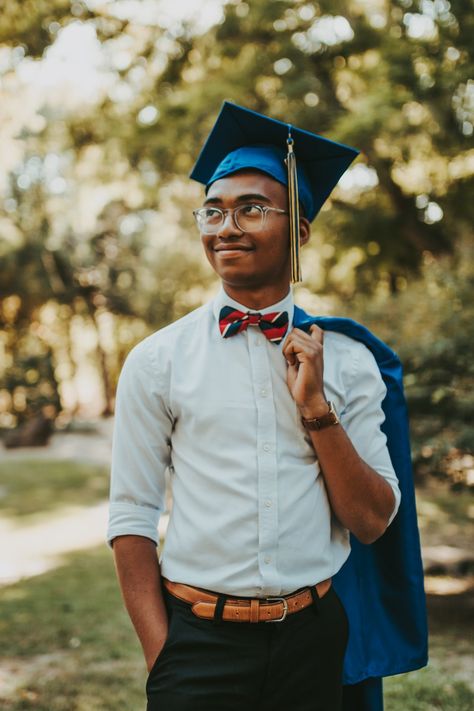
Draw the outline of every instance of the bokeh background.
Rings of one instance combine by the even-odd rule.
[[[0,569],[0,701],[7,710],[84,711],[143,708],[144,664],[115,584],[112,557],[103,544],[115,388],[123,359],[137,341],[204,302],[216,291],[216,281],[201,252],[191,213],[203,193],[187,176],[224,98],[362,149],[318,217],[303,256],[304,283],[296,289],[296,301],[313,313],[349,316],[363,322],[398,352],[404,364],[432,636],[430,667],[386,681],[386,711],[465,710],[474,707],[473,675],[474,525],[474,363],[473,250],[474,182],[474,8],[471,0],[322,0],[318,3],[293,0],[203,0],[199,3],[165,0],[4,0],[0,15],[0,532],[6,543]]]

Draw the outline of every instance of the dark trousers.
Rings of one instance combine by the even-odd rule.
[[[177,599],[165,591],[165,599],[169,616],[169,634],[164,647],[149,674],[146,685],[148,703],[146,711],[339,711],[342,707],[342,678],[343,660],[348,638],[348,623],[346,613],[332,586],[325,595],[311,606],[288,617],[281,623],[249,623],[217,622],[196,618],[188,604]]]

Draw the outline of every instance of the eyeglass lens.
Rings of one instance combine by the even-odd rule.
[[[243,205],[233,210],[233,218],[238,228],[242,231],[253,231],[261,229],[263,225],[265,214],[262,208],[257,205]],[[201,230],[208,233],[214,233],[223,225],[226,213],[219,208],[202,208],[196,212],[198,224]]]

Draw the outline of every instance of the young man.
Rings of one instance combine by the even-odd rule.
[[[191,177],[207,184],[204,205],[194,212],[206,255],[223,286],[213,301],[145,339],[131,351],[121,373],[117,395],[108,540],[112,546],[124,601],[141,642],[149,672],[147,683],[148,711],[230,711],[241,709],[268,711],[337,711],[342,708],[343,663],[349,634],[348,617],[331,581],[347,560],[351,549],[349,531],[365,548],[381,537],[397,514],[401,494],[381,426],[384,420],[382,404],[387,391],[372,352],[356,339],[312,325],[305,329],[294,327],[298,314],[290,288],[290,276],[298,272],[293,219],[298,221],[297,247],[308,242],[311,221],[357,152],[314,135],[292,129],[296,155],[307,159],[296,167],[299,187],[295,194],[295,175],[285,168],[286,125],[226,103]],[[160,564],[156,554],[158,518],[164,509],[166,468],[171,472],[173,507]]]

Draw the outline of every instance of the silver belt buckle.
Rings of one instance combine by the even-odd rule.
[[[283,597],[270,597],[266,598],[266,602],[282,602],[284,607],[282,616],[280,618],[273,620],[265,620],[266,623],[276,623],[284,621],[288,613],[288,604],[287,600]]]

